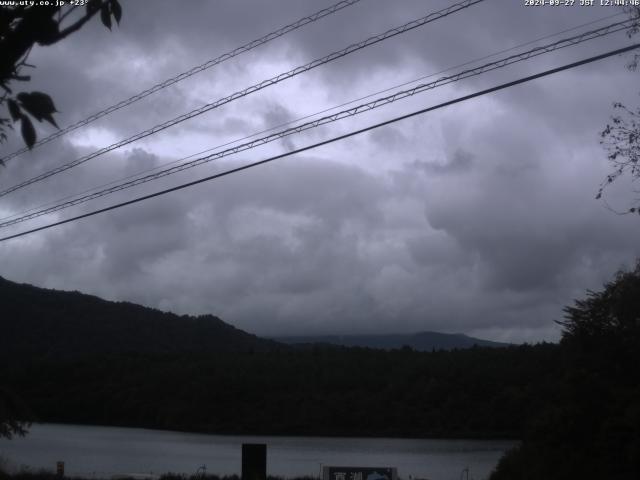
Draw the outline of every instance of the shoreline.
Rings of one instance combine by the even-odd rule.
[[[348,439],[400,440],[404,439],[409,440],[466,441],[497,441],[520,442],[521,438],[517,436],[484,434],[468,435],[449,435],[445,434],[439,435],[420,436],[399,434],[398,435],[380,434],[335,433],[331,434],[315,434],[311,432],[285,433],[250,433],[241,431],[233,432],[215,432],[200,430],[190,430],[170,429],[157,427],[117,424],[76,423],[70,422],[45,421],[43,422],[32,422],[28,430],[34,426],[52,426],[73,427],[117,429],[125,429],[145,431],[157,433],[197,435],[223,437],[285,438]]]

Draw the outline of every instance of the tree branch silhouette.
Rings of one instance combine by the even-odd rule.
[[[20,122],[22,138],[30,149],[36,141],[37,135],[32,120],[46,121],[57,127],[53,115],[57,110],[50,96],[41,92],[22,92],[14,94],[13,82],[29,82],[30,76],[20,74],[21,68],[34,66],[26,63],[30,51],[36,45],[44,46],[53,45],[79,30],[98,13],[104,26],[111,29],[113,19],[119,24],[122,14],[122,10],[118,0],[90,0],[87,4],[83,15],[67,26],[61,26],[73,11],[78,11],[76,6],[0,6],[0,51],[4,52],[0,60],[0,88],[5,91],[0,100],[0,105],[5,105],[9,115],[0,117],[0,143],[7,140],[6,129],[13,129],[13,124]]]

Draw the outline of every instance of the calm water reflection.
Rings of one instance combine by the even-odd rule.
[[[267,444],[268,474],[288,477],[310,475],[318,476],[321,465],[396,466],[400,477],[406,479],[410,476],[435,480],[459,480],[462,469],[469,466],[473,480],[486,478],[504,451],[515,444],[509,441],[379,439],[311,437],[264,437],[208,435],[138,429],[48,424],[33,425],[28,437],[11,440],[0,440],[0,456],[12,467],[44,468],[53,470],[57,460],[65,461],[66,474],[103,478],[122,473],[157,473],[173,472],[192,474],[201,465],[206,465],[208,472],[223,475],[241,473],[240,447],[242,443],[259,442]]]

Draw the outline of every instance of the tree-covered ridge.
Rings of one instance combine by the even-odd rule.
[[[220,433],[432,437],[520,437],[528,413],[541,407],[557,385],[554,372],[560,355],[559,346],[548,344],[500,349],[483,348],[425,353],[404,349],[389,352],[369,349],[339,348],[286,349],[260,352],[234,352],[94,355],[76,359],[56,360],[42,356],[17,360],[3,364],[2,374],[31,407],[41,421],[128,426]]]
[[[552,345],[503,349],[478,348],[465,351],[423,353],[407,348],[393,351],[332,347],[296,349],[240,331],[213,316],[180,316],[124,302],[112,302],[77,292],[63,292],[14,283],[0,277],[0,301],[4,307],[0,322],[0,380],[37,420],[131,426],[227,433],[279,433],[283,434],[512,437],[520,435],[524,416],[522,402],[532,408],[537,401],[529,379],[546,379],[545,369],[555,362],[557,347]]]
[[[271,342],[267,348],[229,349],[222,345],[191,350],[166,349],[91,351],[84,349],[64,355],[51,354],[59,347],[39,350],[19,344],[11,350],[0,349],[0,381],[14,390],[40,421],[132,426],[218,433],[430,437],[522,437],[523,443],[502,459],[492,480],[567,479],[623,479],[640,477],[640,262],[633,271],[621,272],[599,292],[591,292],[566,310],[562,343],[425,352],[405,348],[388,351],[362,348],[318,347],[295,349]],[[60,320],[75,315],[60,308],[58,292],[51,292],[45,310]],[[127,307],[127,312],[147,312],[87,296],[91,309]],[[27,292],[18,300],[6,296],[0,299],[13,306],[14,316],[31,301]],[[46,342],[54,346],[59,339],[53,334]],[[98,317],[107,323],[110,316]]]
[[[640,478],[640,261],[633,270],[621,272],[599,292],[588,292],[587,296],[565,309],[564,331],[560,347],[564,358],[558,372],[559,382],[543,407],[531,413],[521,447],[514,450],[502,460],[492,480],[518,480],[578,478],[582,480]]]
[[[259,338],[236,328],[211,315],[196,316],[181,316],[126,302],[113,302],[77,292],[68,292],[44,289],[24,284],[14,283],[0,277],[0,302],[2,309],[0,320],[0,357],[38,357],[45,355],[52,359],[72,358],[81,355],[87,355],[134,352],[145,354],[180,352],[247,350],[264,350],[274,348],[275,342]]]

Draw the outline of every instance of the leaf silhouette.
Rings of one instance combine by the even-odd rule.
[[[111,30],[111,16],[110,18],[111,13],[109,8],[109,4],[104,4],[101,9],[100,16],[101,16],[101,20],[105,27],[106,27]]]
[[[23,93],[19,93],[17,97],[24,109],[35,118],[39,121],[45,120],[57,127],[58,126],[53,118],[52,114],[57,111],[53,102],[50,96],[41,92]]]
[[[13,121],[17,121],[21,118],[22,114],[20,111],[20,107],[16,101],[12,99],[8,99],[7,104],[8,102],[8,106],[9,112]]]
[[[35,143],[36,139],[36,133],[32,123],[28,116],[22,116],[21,123],[21,131],[23,138],[29,149],[31,149]]]
[[[111,0],[110,5],[111,3],[111,11],[113,15],[114,18],[118,24],[119,25],[121,19],[122,13],[122,9],[118,1],[119,0]]]

